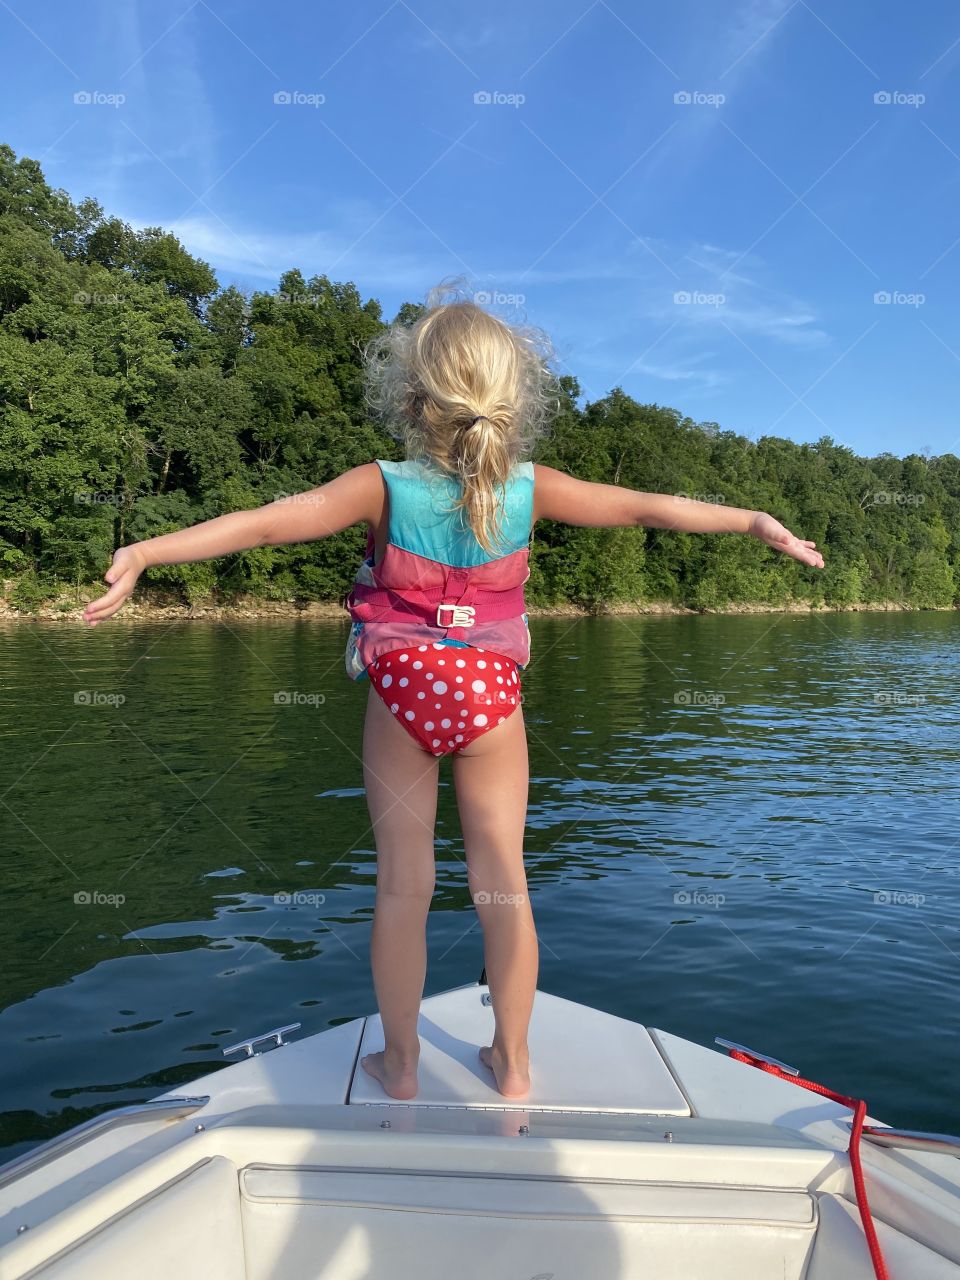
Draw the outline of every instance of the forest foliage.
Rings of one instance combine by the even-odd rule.
[[[75,201],[47,184],[39,164],[0,145],[0,576],[14,584],[9,599],[25,612],[71,588],[99,587],[115,547],[315,487],[355,464],[402,456],[397,442],[372,423],[363,401],[361,350],[386,323],[376,299],[363,300],[354,285],[287,271],[275,291],[245,294],[219,284],[212,270],[160,227],[136,231],[90,199]],[[770,435],[753,441],[711,422],[696,422],[670,407],[638,403],[617,386],[603,399],[582,405],[576,378],[563,376],[561,410],[550,435],[539,443],[534,459],[591,480],[768,511],[825,552],[826,569],[809,569],[749,538],[643,529],[581,529],[540,521],[531,544],[530,604],[574,603],[597,610],[621,601],[663,601],[699,608],[806,601],[836,606],[889,602],[920,608],[951,606],[960,594],[960,460],[953,454],[861,457],[827,437],[807,445]],[[338,600],[346,595],[364,548],[365,531],[358,526],[326,540],[246,551],[215,561],[150,569],[146,581],[192,603],[212,597],[226,603],[242,594],[277,600]],[[420,308],[405,303],[396,319],[410,323]]]

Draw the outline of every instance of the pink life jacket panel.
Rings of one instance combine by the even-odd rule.
[[[451,508],[462,492],[458,482],[424,461],[393,462],[377,459],[387,488],[388,506],[387,544],[380,564],[374,564],[374,534],[370,530],[365,556],[346,604],[353,620],[345,656],[346,670],[353,680],[363,678],[370,663],[386,652],[423,643],[469,644],[504,654],[522,667],[529,661],[530,641],[523,586],[529,577],[528,555],[533,513],[534,472],[531,461],[515,465],[504,488],[502,514],[502,537],[493,556],[478,543],[461,510]]]

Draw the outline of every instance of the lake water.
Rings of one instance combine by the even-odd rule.
[[[960,835],[960,618],[954,613],[532,619],[534,657],[524,680],[532,778],[525,859],[541,944],[541,989],[709,1044],[718,1034],[772,1054],[841,1092],[866,1098],[871,1115],[905,1127],[960,1131],[955,1067],[960,1049],[958,866]],[[222,1065],[221,1047],[292,1020],[311,1033],[376,1009],[367,959],[376,870],[358,758],[367,690],[342,673],[346,623],[291,622],[13,625],[1,629],[4,925],[0,1027],[0,1142],[6,1158],[109,1107],[141,1101]],[[467,892],[448,761],[442,765],[437,837],[438,888],[430,921],[427,994],[475,980],[482,970],[481,936]]]

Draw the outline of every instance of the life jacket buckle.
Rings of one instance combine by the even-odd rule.
[[[436,625],[441,628],[451,628],[470,627],[474,625],[475,608],[471,606],[463,606],[451,603],[443,603],[437,606]],[[444,609],[452,612],[452,620],[444,622],[442,615]]]

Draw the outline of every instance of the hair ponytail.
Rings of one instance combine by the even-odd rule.
[[[538,436],[544,433],[559,404],[558,381],[548,366],[554,350],[540,329],[512,327],[470,301],[441,302],[444,286],[430,293],[427,310],[410,326],[396,322],[368,344],[365,353],[366,401],[385,418],[388,428],[403,436],[409,457],[426,459],[442,472],[460,481],[463,494],[453,509],[460,509],[481,546],[492,555],[501,539],[504,489],[514,464],[529,455]]]

